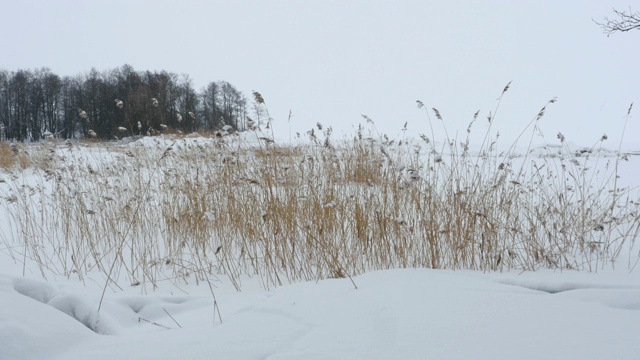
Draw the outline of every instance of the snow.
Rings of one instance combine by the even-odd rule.
[[[199,359],[222,358],[247,359],[466,359],[530,359],[553,358],[578,359],[636,359],[640,353],[640,311],[640,288],[637,276],[600,276],[592,274],[543,272],[526,274],[525,279],[516,274],[487,274],[419,269],[375,271],[355,278],[356,290],[347,278],[284,286],[271,291],[225,292],[217,296],[224,322],[214,321],[211,296],[196,287],[191,294],[172,295],[164,290],[148,295],[109,295],[99,315],[95,312],[100,294],[98,287],[75,287],[65,281],[53,284],[34,279],[3,277],[0,283],[3,302],[0,308],[0,359],[75,359],[80,358],[103,359]]]
[[[16,263],[4,241],[0,246],[0,359],[354,359],[640,359],[640,273],[633,268],[638,256],[637,249],[623,257],[615,269],[599,268],[597,272],[555,271],[488,273],[423,269],[399,269],[371,272],[349,279],[331,279],[314,282],[291,284],[268,290],[260,289],[260,280],[244,277],[241,293],[223,278],[211,279],[218,309],[207,284],[160,282],[156,290],[121,282],[104,288],[106,280],[102,274],[92,273],[82,280],[50,275],[43,279],[36,265]],[[620,162],[623,179],[637,181],[638,169],[636,159]],[[170,146],[175,140],[144,138],[122,146],[154,146],[159,140]],[[206,140],[189,139],[176,144],[177,148]],[[2,227],[10,226],[10,220],[0,220]],[[541,156],[548,153],[538,149]]]

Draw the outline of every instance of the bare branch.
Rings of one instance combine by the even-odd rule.
[[[616,32],[626,32],[635,29],[640,29],[640,12],[633,12],[631,8],[628,9],[628,11],[621,11],[614,8],[613,11],[617,18],[613,19],[606,17],[601,21],[593,21],[603,29],[604,33],[608,36]]]

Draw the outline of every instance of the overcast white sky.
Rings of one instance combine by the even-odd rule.
[[[198,90],[210,81],[227,80],[248,95],[255,89],[264,95],[278,132],[289,136],[288,111],[293,111],[292,131],[305,131],[317,122],[351,134],[364,113],[373,119],[381,132],[397,135],[407,120],[410,133],[429,133],[425,115],[416,108],[416,99],[441,111],[450,136],[457,130],[462,137],[475,110],[481,110],[481,118],[474,130],[479,134],[485,127],[484,117],[495,108],[497,98],[507,82],[514,81],[502,103],[496,122],[504,141],[514,138],[550,98],[557,97],[559,102],[551,106],[539,125],[548,141],[554,142],[559,130],[569,139],[584,145],[595,143],[604,132],[609,135],[608,147],[617,146],[629,103],[637,102],[625,135],[624,148],[640,148],[640,66],[640,30],[608,37],[591,21],[611,14],[613,7],[640,10],[639,0],[567,0],[364,1],[360,0],[288,1],[27,1],[0,0],[0,68],[10,70],[46,67],[61,75],[74,75],[94,68],[104,70],[130,63],[137,70],[163,70],[189,74]]]

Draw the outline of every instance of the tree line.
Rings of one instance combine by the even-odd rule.
[[[87,73],[74,76],[59,76],[47,68],[34,70],[0,71],[0,140],[25,141],[34,141],[53,136],[64,139],[93,136],[105,139],[139,134],[156,133],[168,129],[173,129],[185,132],[202,131],[213,131],[229,125],[238,130],[244,130],[247,118],[247,98],[232,85],[225,81],[211,82],[204,88],[196,92],[188,75],[179,75],[165,71],[135,71],[129,64],[118,68],[103,72],[93,69]]]

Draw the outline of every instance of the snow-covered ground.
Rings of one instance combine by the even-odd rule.
[[[223,323],[214,316],[211,295],[201,288],[163,289],[147,295],[136,294],[134,289],[108,294],[100,315],[96,313],[101,290],[94,282],[83,286],[63,280],[46,282],[32,278],[1,276],[0,281],[0,359],[377,359],[637,359],[640,355],[640,279],[623,272],[616,274],[581,274],[544,272],[529,274],[486,274],[418,269],[373,272],[355,278],[358,290],[346,279],[289,285],[270,291],[219,291],[217,295]]]
[[[621,257],[615,270],[608,266],[595,272],[553,271],[490,273],[420,269],[374,271],[349,279],[331,279],[315,282],[291,284],[268,290],[261,289],[258,279],[244,278],[241,293],[223,278],[210,279],[217,304],[215,309],[211,290],[206,284],[161,282],[156,290],[124,283],[108,286],[101,304],[105,281],[104,274],[87,274],[83,281],[48,274],[45,281],[34,264],[23,264],[8,255],[12,249],[0,248],[0,359],[389,359],[640,359],[640,269],[632,269],[638,260],[638,249]],[[638,187],[638,157],[631,153],[632,161],[621,161],[625,184]],[[11,219],[1,219],[0,226],[11,226]]]

